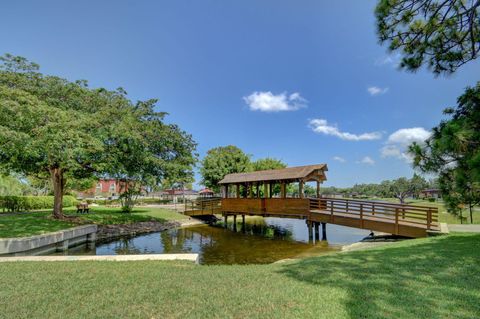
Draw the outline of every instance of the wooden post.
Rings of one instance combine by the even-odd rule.
[[[322,222],[321,225],[322,223],[322,241],[326,241],[327,240],[326,231],[326,223]]]
[[[331,223],[334,223],[334,200],[330,200],[330,205],[331,219]],[[322,228],[323,230],[323,225]]]
[[[224,216],[224,228],[227,228],[228,216],[226,213]]]
[[[228,185],[227,183],[224,187],[224,191],[225,193],[224,198],[228,198]]]
[[[281,184],[281,198],[285,199],[286,197],[286,186],[285,182],[282,181]]]
[[[269,198],[272,198],[273,196],[273,183],[271,182],[269,182]]]
[[[317,198],[320,198],[320,183],[318,180],[316,183],[316,194]]]
[[[248,185],[247,183],[248,193],[250,198],[253,198],[253,185],[254,184],[250,183]]]
[[[304,184],[303,180],[300,180],[299,183],[299,198],[303,198],[304,197],[303,192]]]
[[[238,184],[236,184],[236,197],[237,199],[240,198],[240,185]]]
[[[308,231],[308,241],[311,242],[313,238],[313,234],[312,223],[314,222],[307,220],[306,223],[307,223]]]
[[[245,232],[246,231],[245,216],[246,215],[242,215],[242,232]]]
[[[398,235],[399,231],[399,212],[398,208],[395,208],[395,235]]]
[[[432,215],[432,210],[429,208],[427,212],[427,230],[430,230],[431,229]]]
[[[236,233],[237,229],[237,222],[236,224],[237,215],[235,215],[237,214],[233,215],[233,231],[235,231]]]
[[[360,204],[360,224],[361,228],[364,228],[363,211],[363,204]]]
[[[315,230],[315,241],[318,241],[320,237],[319,236],[319,224],[320,224],[319,222],[315,222],[314,224]]]
[[[264,184],[264,198],[268,198],[269,197],[268,194],[268,185],[265,181]]]

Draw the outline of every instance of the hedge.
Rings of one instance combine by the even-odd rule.
[[[54,205],[54,196],[0,196],[0,208],[5,212],[19,212],[36,210],[43,209],[52,209]],[[74,196],[67,195],[63,197],[63,206],[68,207],[75,206],[78,202]]]
[[[172,203],[174,202],[170,199],[148,198],[140,198],[135,201],[136,206],[137,205],[154,204],[167,204]],[[120,202],[121,203],[119,199],[86,199],[86,202],[90,204],[95,203],[93,204],[102,205],[120,205]],[[182,198],[178,198],[178,203],[182,202]]]

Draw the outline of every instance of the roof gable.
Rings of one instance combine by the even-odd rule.
[[[316,180],[321,181],[327,180],[324,172],[328,170],[326,164],[318,164],[316,165],[310,165],[277,169],[259,171],[242,173],[227,174],[218,184],[232,184],[254,182],[277,181],[287,181],[291,182],[300,180],[307,181],[312,181]]]

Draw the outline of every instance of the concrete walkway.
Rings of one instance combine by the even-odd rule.
[[[449,231],[454,232],[467,232],[480,233],[480,224],[448,224],[448,227]]]
[[[163,261],[168,260],[180,260],[191,261],[198,264],[198,254],[144,254],[142,255],[105,255],[97,256],[99,255],[83,256],[31,256],[9,257],[0,257],[0,262],[9,262],[32,261],[101,261],[131,261],[154,260],[159,260]]]

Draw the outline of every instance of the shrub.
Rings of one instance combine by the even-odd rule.
[[[124,213],[131,213],[133,209],[132,208],[131,206],[122,206],[121,211]]]
[[[3,211],[12,212],[33,211],[31,210],[49,209],[53,208],[54,202],[54,196],[0,196],[0,207]],[[66,207],[74,206],[79,202],[72,196],[66,195],[63,199],[63,206]]]

